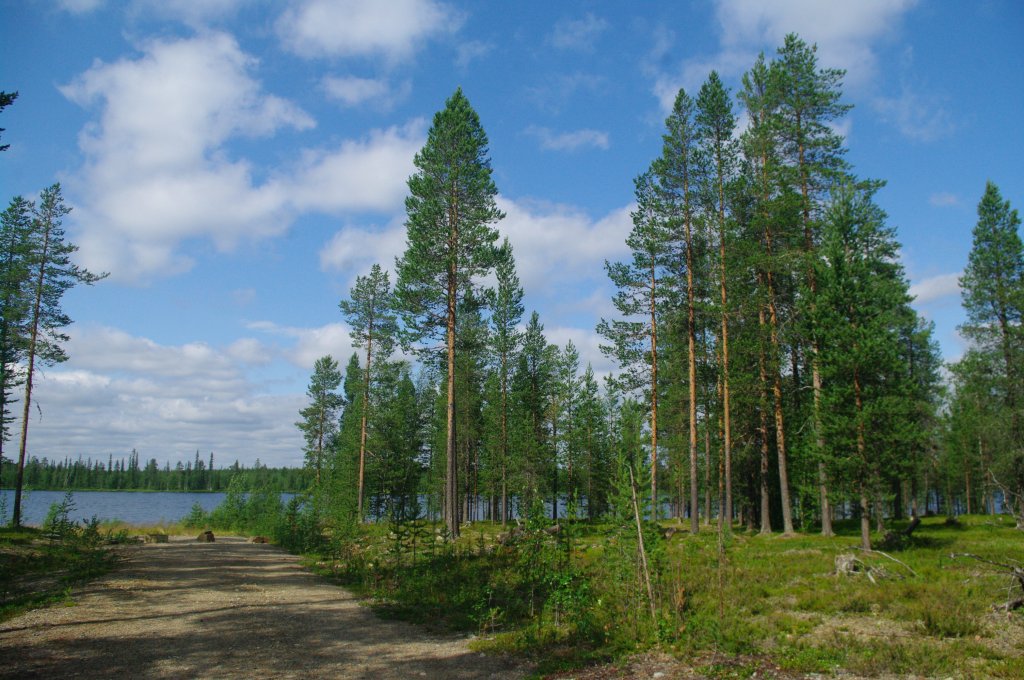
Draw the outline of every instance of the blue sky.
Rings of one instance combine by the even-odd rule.
[[[43,371],[29,442],[32,456],[125,456],[134,446],[143,458],[174,461],[213,451],[219,462],[300,464],[302,440],[294,426],[314,360],[330,352],[344,364],[353,351],[337,303],[374,261],[390,268],[403,249],[405,183],[432,116],[461,85],[488,132],[505,233],[514,244],[528,308],[538,310],[552,342],[572,340],[599,373],[613,368],[599,353],[593,325],[613,311],[602,261],[624,257],[634,178],[658,155],[665,116],[679,86],[694,93],[713,68],[733,90],[760,50],[772,54],[788,31],[818,45],[821,64],[846,69],[845,100],[856,107],[841,125],[856,173],[889,182],[878,198],[898,232],[917,308],[935,322],[944,357],[954,360],[964,350],[955,330],[962,317],[957,279],[966,261],[977,202],[990,178],[1016,208],[1024,208],[1024,42],[1024,5],[1015,0],[823,2],[819,0],[668,2],[444,2],[440,0],[124,0],[1,0],[0,89],[21,95],[0,117],[8,150],[0,156],[3,203],[60,181],[73,211],[66,224],[83,266],[112,273],[107,281],[68,294],[65,307],[73,319],[68,363]]]

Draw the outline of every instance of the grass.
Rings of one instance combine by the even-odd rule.
[[[841,670],[864,675],[899,674],[1008,678],[1024,676],[1024,615],[993,612],[992,605],[1006,601],[1008,578],[973,560],[950,558],[951,553],[972,553],[1001,561],[1024,556],[1024,535],[1005,519],[971,515],[950,526],[941,518],[926,518],[902,548],[884,555],[860,553],[858,526],[840,522],[832,539],[809,534],[788,538],[734,532],[726,541],[724,561],[719,559],[716,532],[706,527],[696,536],[681,531],[665,541],[652,526],[651,555],[657,611],[653,623],[626,535],[607,525],[577,525],[571,558],[566,557],[564,542],[541,533],[530,534],[509,546],[498,542],[500,527],[487,523],[474,523],[453,546],[438,543],[431,527],[415,561],[395,546],[401,541],[383,525],[371,527],[354,544],[311,559],[318,569],[368,597],[386,614],[478,633],[478,648],[532,654],[539,662],[539,672],[551,672],[591,663],[621,659],[650,648],[668,652],[693,665],[710,656],[736,660],[702,669],[707,675],[731,676],[752,659],[790,672],[831,674]],[[851,552],[876,569],[874,583],[864,575],[836,576],[835,557]]]
[[[16,528],[0,528],[0,620],[5,620],[29,610],[61,602],[71,604],[70,592],[73,586],[106,573],[114,565],[114,556],[98,543],[78,540],[52,540],[40,529],[24,527]]]

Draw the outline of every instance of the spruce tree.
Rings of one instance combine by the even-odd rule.
[[[1024,517],[1024,377],[1024,263],[1024,247],[1019,231],[1021,220],[1017,211],[1004,201],[997,186],[989,181],[977,208],[978,220],[973,231],[973,244],[960,282],[967,322],[959,328],[970,344],[968,355],[961,363],[959,389],[975,393],[985,391],[996,398],[1001,415],[994,420],[996,440],[1000,443],[995,448],[1003,453],[997,462],[999,481],[1011,494],[1016,494],[1021,506],[1019,516]],[[968,370],[969,366],[985,366],[988,370]],[[967,386],[971,382],[983,384],[985,388]]]
[[[885,214],[872,200],[874,186],[841,187],[823,219],[824,230],[815,269],[816,291],[806,304],[819,338],[822,376],[822,424],[828,446],[830,466],[860,501],[862,548],[871,549],[870,533],[871,499],[879,493],[881,484],[904,447],[896,442],[915,426],[911,387],[905,354],[900,351],[900,336],[910,316],[908,286],[898,259],[898,246],[893,230],[885,225]]]
[[[301,420],[295,424],[302,431],[306,444],[306,466],[314,472],[314,488],[319,491],[327,447],[337,432],[339,411],[342,405],[342,398],[336,391],[341,383],[342,377],[338,363],[332,356],[326,355],[316,360],[307,393],[311,403],[300,411]],[[202,464],[196,452],[196,467]]]
[[[522,334],[518,327],[524,311],[522,301],[524,293],[517,275],[511,246],[506,238],[501,247],[496,265],[497,287],[489,292],[492,331],[490,336],[495,364],[495,376],[498,394],[494,406],[497,411],[497,422],[491,424],[497,428],[497,440],[495,450],[497,481],[500,488],[500,513],[502,525],[506,523],[508,515],[509,418],[510,414],[509,394],[510,380],[516,354],[522,342]]]
[[[497,189],[493,181],[486,136],[478,116],[459,88],[435,116],[425,145],[413,160],[417,170],[408,180],[410,195],[406,198],[407,221],[406,253],[397,260],[398,279],[395,294],[409,341],[419,342],[431,338],[444,339],[447,366],[445,524],[453,538],[459,533],[455,416],[455,366],[459,300],[495,265],[497,232],[492,225],[504,217],[495,204]]]

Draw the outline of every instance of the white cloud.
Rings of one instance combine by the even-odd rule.
[[[333,151],[305,150],[292,178],[282,181],[291,203],[301,210],[316,210],[329,212],[366,210],[391,211],[401,210],[407,189],[406,182],[414,170],[413,157],[423,145],[426,136],[424,121],[416,120],[406,125],[372,132],[364,140],[346,141]]]
[[[224,19],[233,15],[242,5],[245,0],[134,0],[132,10],[136,12],[144,12],[163,19],[179,20],[189,26],[200,28],[213,21]]]
[[[929,204],[936,207],[952,207],[960,204],[960,200],[957,195],[947,192],[938,192],[930,195],[929,198]]]
[[[847,69],[847,83],[860,84],[872,76],[878,61],[871,43],[894,32],[898,27],[903,14],[917,4],[917,0],[864,0],[838,3],[815,0],[778,0],[768,3],[757,0],[718,0],[716,13],[721,31],[721,43],[724,51],[747,51],[754,54],[761,49],[773,50],[782,44],[786,34],[795,33],[809,43],[817,43],[821,66]]]
[[[320,265],[323,270],[346,271],[354,282],[355,276],[363,274],[375,263],[380,264],[383,269],[392,271],[395,258],[403,254],[405,247],[406,230],[402,218],[397,218],[388,225],[380,229],[358,226],[350,226],[339,231],[324,245],[319,254]]]
[[[371,132],[364,139],[343,141],[333,149],[306,149],[286,171],[272,171],[268,179],[256,180],[263,172],[245,158],[232,159],[228,146],[238,137],[265,137],[285,128],[304,130],[315,125],[311,118],[294,104],[266,93],[250,74],[257,62],[240,50],[233,37],[212,32],[188,40],[148,42],[139,59],[97,64],[60,90],[75,103],[99,107],[99,119],[80,133],[80,145],[87,162],[69,184],[80,199],[73,217],[78,225],[81,262],[94,271],[111,271],[114,278],[129,281],[179,273],[192,267],[190,258],[179,249],[185,239],[209,239],[219,250],[230,250],[241,242],[282,234],[297,215],[305,211],[399,210],[414,156],[426,134],[422,120],[401,127]]]
[[[957,272],[930,277],[911,285],[909,292],[918,304],[928,303],[951,296],[960,296],[959,280],[963,273]]]
[[[289,102],[262,92],[259,83],[247,75],[255,61],[241,51],[232,37],[215,33],[192,39],[146,44],[142,58],[106,64],[99,61],[60,91],[81,106],[100,105],[100,121],[85,128],[78,139],[87,161],[73,184],[84,198],[76,214],[83,231],[79,241],[83,262],[92,269],[113,271],[115,277],[131,279],[143,274],[187,270],[189,261],[174,251],[181,238],[207,236],[220,248],[231,248],[238,240],[280,233],[287,225],[284,215],[285,196],[274,184],[255,185],[252,166],[245,160],[229,161],[221,148],[233,136],[264,137],[283,127],[306,129],[315,124],[306,113]]]
[[[356,106],[369,100],[385,98],[389,93],[390,89],[386,80],[368,79],[356,77],[343,77],[327,76],[322,80],[321,85],[327,95],[331,98],[339,101],[346,106]]]
[[[585,51],[593,51],[597,40],[609,25],[605,19],[595,16],[591,13],[587,13],[584,17],[577,19],[564,19],[556,23],[548,40],[551,45],[560,49],[571,49]]]
[[[284,12],[277,23],[277,30],[285,48],[305,58],[333,56],[349,57],[360,56],[382,56],[393,61],[408,59],[422,42],[437,35],[458,30],[463,18],[447,6],[433,0],[390,0],[384,3],[373,0],[304,0]]]
[[[819,63],[822,67],[839,68],[848,71],[843,83],[853,87],[860,87],[870,82],[877,69],[876,43],[895,34],[905,13],[917,4],[917,0],[865,0],[841,3],[816,0],[776,0],[772,2],[757,0],[717,0],[715,10],[719,32],[719,51],[712,56],[688,59],[669,71],[653,67],[653,90],[664,111],[669,111],[680,86],[694,95],[711,70],[716,70],[725,77],[736,77],[751,67],[759,51],[771,57],[789,33],[796,33],[809,44],[817,44]],[[668,33],[663,27],[655,31],[657,49],[663,54]]]
[[[604,376],[615,371],[617,367],[613,361],[601,352],[600,346],[605,340],[598,335],[594,329],[589,329],[564,326],[549,327],[545,325],[545,335],[548,341],[562,348],[571,340],[579,353],[580,357],[580,376],[589,362],[599,379]]]
[[[476,40],[472,40],[459,45],[457,51],[457,56],[455,62],[456,66],[461,69],[466,69],[471,62],[482,58],[489,54],[495,48],[494,44]]]
[[[609,136],[607,132],[589,129],[583,129],[571,132],[557,133],[545,127],[529,126],[524,133],[539,139],[542,150],[573,151],[584,148],[595,148],[605,150],[609,149]]]
[[[135,447],[143,458],[176,461],[191,458],[197,449],[205,454],[212,450],[223,465],[238,458],[250,465],[256,457],[274,464],[301,465],[301,436],[293,424],[306,399],[297,393],[269,395],[264,386],[251,380],[239,368],[237,362],[259,363],[270,351],[255,339],[242,339],[223,349],[204,344],[164,345],[111,328],[94,326],[72,329],[70,362],[39,374],[34,394],[41,411],[34,410],[30,433],[30,455],[51,458],[72,455],[106,459],[108,454],[123,455]]]
[[[353,351],[349,327],[342,322],[330,323],[320,327],[306,328],[282,326],[270,321],[260,321],[249,324],[249,329],[263,332],[273,336],[289,339],[293,345],[284,351],[284,356],[294,365],[307,371],[312,369],[317,359],[326,355],[332,355],[343,367]]]
[[[904,84],[899,97],[876,97],[872,103],[873,107],[883,120],[895,126],[906,137],[917,142],[930,142],[949,135],[956,129],[950,115],[943,105],[941,99],[920,93]]]
[[[525,201],[514,201],[500,196],[496,202],[507,217],[498,224],[499,230],[508,237],[513,246],[520,277],[527,295],[551,296],[556,301],[565,302],[565,285],[569,283],[585,288],[588,281],[604,281],[603,263],[605,259],[615,260],[629,252],[624,242],[632,227],[629,206],[616,210],[597,220],[572,207]]]
[[[104,4],[104,0],[58,0],[58,6],[62,9],[73,14],[83,14],[91,12],[99,8]]]
[[[544,82],[526,89],[526,95],[541,108],[552,113],[557,113],[579,92],[597,92],[604,88],[607,82],[604,77],[580,72],[569,74],[560,74],[547,76]]]

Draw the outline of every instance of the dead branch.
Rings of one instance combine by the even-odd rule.
[[[642,530],[640,513],[637,498],[635,477],[632,468],[631,464],[629,468],[632,502],[638,537],[638,544],[642,568],[647,591],[652,622],[656,625],[657,620],[654,596],[648,568]]]
[[[913,575],[917,577],[918,575],[913,569],[903,562],[880,550],[873,549],[865,551],[866,552],[881,555],[899,564],[905,568]]]
[[[1005,604],[993,605],[996,610],[1009,612],[1024,607],[1024,568],[1019,564],[1009,564],[993,560],[969,553],[951,553],[950,559],[970,558],[995,568],[990,570],[1007,575],[1010,579],[1011,583],[1007,593],[1007,600]],[[1022,596],[1014,598],[1014,592],[1018,587]]]

